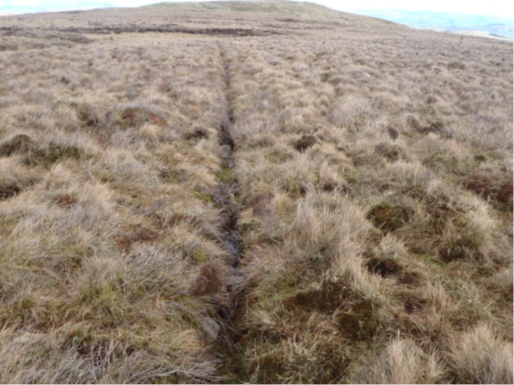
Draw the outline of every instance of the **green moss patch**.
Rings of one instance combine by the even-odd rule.
[[[385,278],[386,277],[396,276],[402,273],[403,269],[402,265],[396,261],[392,259],[383,259],[372,257],[366,264],[369,271],[379,275]]]
[[[405,157],[404,156],[403,150],[400,146],[396,145],[392,145],[387,143],[381,143],[374,147],[375,154],[376,153],[382,156],[387,160],[391,162],[397,161],[398,160]]]
[[[24,134],[20,134],[22,135],[17,135],[8,141],[5,142],[0,145],[0,156],[4,156],[7,157],[12,155],[16,153],[25,153],[31,150],[34,145],[30,137]]]
[[[346,337],[355,340],[367,340],[372,338],[376,331],[379,325],[379,322],[374,311],[373,304],[369,301],[363,299],[344,309],[338,320],[341,332]]]
[[[491,200],[500,205],[512,209],[513,205],[513,178],[512,173],[508,173],[505,169],[492,168],[488,169],[479,169],[469,175],[463,184],[464,188],[471,191],[489,201]]]
[[[387,233],[392,232],[400,228],[409,221],[412,215],[411,211],[403,207],[385,202],[373,207],[368,213],[367,218],[371,220],[375,227],[376,227]]]
[[[292,297],[288,298],[285,302],[286,305],[292,309],[299,307],[312,311],[325,312],[332,312],[341,306],[342,302],[351,295],[350,289],[339,283],[326,282],[320,289],[316,290],[301,291]]]
[[[312,146],[317,143],[317,139],[314,136],[310,135],[303,135],[300,139],[295,142],[293,146],[297,151],[302,152],[306,150],[308,148]]]
[[[13,197],[17,195],[22,191],[22,186],[21,188],[20,184],[15,181],[8,181],[4,182],[0,181],[0,201],[3,200]]]
[[[227,167],[223,167],[221,170],[217,175],[220,182],[226,184],[230,184],[236,181],[236,176],[233,168]]]
[[[472,162],[465,162],[457,158],[451,151],[442,149],[444,150],[439,150],[428,156],[422,160],[422,164],[428,167],[433,170],[438,172],[442,171],[447,173],[451,173],[459,176],[463,176],[467,174],[469,170],[473,166]]]
[[[29,166],[39,166],[48,167],[59,161],[67,159],[80,159],[81,155],[81,151],[78,147],[71,145],[72,146],[51,142],[46,148],[37,148],[27,153],[23,163]]]
[[[148,228],[141,225],[129,225],[124,227],[118,232],[114,238],[116,244],[120,250],[125,252],[129,251],[132,245],[137,242],[154,242],[158,240],[159,234],[153,230]]]
[[[184,134],[184,139],[187,140],[196,140],[207,139],[209,138],[209,134],[207,130],[201,128],[197,128],[197,129],[192,130]]]

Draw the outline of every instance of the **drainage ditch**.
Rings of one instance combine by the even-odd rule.
[[[236,144],[232,135],[232,129],[235,122],[230,94],[230,66],[222,45],[218,44],[220,56],[224,71],[226,107],[225,116],[219,130],[219,143],[223,149],[222,156],[222,175],[220,179],[219,189],[214,200],[216,206],[220,209],[222,217],[222,229],[224,246],[228,253],[227,262],[227,299],[224,304],[218,304],[218,314],[222,321],[221,330],[218,336],[218,341],[222,363],[222,374],[229,377],[234,377],[234,368],[238,352],[237,343],[242,336],[236,324],[237,319],[244,302],[244,292],[247,285],[247,280],[240,268],[240,264],[244,256],[244,246],[241,241],[238,222],[240,210],[239,195],[239,183],[234,168],[236,162],[235,158]]]

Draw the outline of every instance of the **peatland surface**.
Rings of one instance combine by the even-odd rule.
[[[512,383],[513,281],[512,265],[513,43],[417,30],[376,19],[332,11],[311,3],[265,2],[162,4],[136,9],[116,9],[0,17],[0,383],[14,383]]]

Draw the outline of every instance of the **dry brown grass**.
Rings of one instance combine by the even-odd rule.
[[[0,317],[4,330],[3,357],[20,348],[10,360],[3,359],[2,382],[84,382],[213,381],[217,379],[215,358],[206,350],[212,337],[201,325],[208,325],[216,310],[208,298],[224,290],[224,281],[204,286],[200,293],[188,294],[207,266],[222,270],[226,253],[221,245],[220,212],[211,199],[217,190],[217,175],[221,168],[217,129],[223,117],[223,81],[217,48],[202,42],[169,41],[157,39],[159,46],[138,42],[123,45],[109,40],[85,46],[77,44],[65,51],[59,46],[41,49],[36,60],[31,60],[34,50],[8,52],[2,57],[3,97],[1,160],[2,164],[0,213],[2,219],[1,260],[2,303]],[[39,358],[28,372],[25,363],[33,354]],[[200,137],[190,135],[190,130],[203,130]],[[125,57],[122,65],[118,61],[118,55]],[[168,52],[181,53],[170,58]]]
[[[240,5],[231,10],[168,7],[3,17],[0,43],[0,382],[91,383],[245,382],[266,383],[512,383],[512,43],[409,29],[372,19],[277,2],[278,8]]]

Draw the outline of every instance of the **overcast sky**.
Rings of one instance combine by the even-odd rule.
[[[470,0],[466,1],[458,0],[427,0],[423,1],[407,0],[359,0],[355,1],[343,0],[311,0],[310,1],[327,6],[331,8],[343,11],[356,11],[390,9],[407,10],[420,10],[438,12],[462,13],[482,15],[489,15],[514,18],[514,2],[507,0]],[[113,6],[122,7],[137,6],[155,3],[163,0],[0,0],[0,11],[7,11],[18,8],[35,12],[46,10],[53,10],[76,9],[99,8],[105,6]],[[174,0],[177,1],[189,1],[187,0]]]

